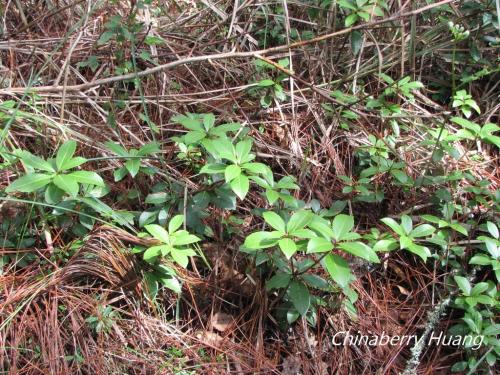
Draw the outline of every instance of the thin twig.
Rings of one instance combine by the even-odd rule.
[[[48,92],[55,92],[63,90],[70,91],[79,91],[116,82],[130,80],[142,77],[183,65],[212,60],[218,60],[236,58],[244,58],[262,56],[297,48],[327,40],[332,38],[350,33],[355,30],[359,30],[394,21],[404,17],[408,17],[452,2],[454,0],[443,0],[443,1],[425,6],[416,10],[395,15],[388,18],[347,28],[331,33],[323,35],[310,39],[289,44],[256,51],[240,52],[231,52],[207,55],[195,56],[183,58],[172,62],[160,65],[135,73],[130,73],[96,80],[83,84],[68,86],[41,86],[28,88],[24,87],[17,87],[0,90],[0,95],[15,93],[22,93],[27,91],[35,93]]]

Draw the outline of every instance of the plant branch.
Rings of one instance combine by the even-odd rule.
[[[28,88],[24,87],[17,87],[0,90],[0,95],[29,92],[36,93],[64,91],[80,91],[89,89],[112,83],[134,79],[150,75],[159,72],[171,69],[175,67],[204,61],[254,57],[286,51],[304,46],[321,42],[332,38],[350,33],[355,30],[359,30],[373,27],[384,23],[396,21],[401,18],[409,17],[440,6],[445,5],[454,0],[444,0],[409,12],[396,14],[387,18],[343,29],[338,31],[322,35],[312,39],[260,50],[256,51],[238,52],[233,52],[188,57],[150,68],[141,71],[99,79],[82,84],[66,86],[41,86]]]

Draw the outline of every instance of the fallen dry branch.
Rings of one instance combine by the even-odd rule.
[[[454,0],[444,0],[423,7],[416,10],[399,14],[379,20],[347,28],[331,33],[319,36],[309,40],[289,44],[255,51],[243,52],[231,52],[199,56],[185,57],[169,63],[163,64],[137,72],[104,78],[81,84],[75,85],[38,86],[26,87],[14,87],[0,90],[0,95],[4,95],[16,93],[42,93],[63,91],[67,92],[78,91],[82,91],[98,87],[112,83],[140,78],[163,71],[170,70],[178,66],[191,64],[199,62],[253,57],[257,58],[260,56],[268,55],[290,50],[321,42],[339,36],[348,34],[355,30],[369,29],[384,23],[392,22],[399,19],[413,16],[442,5],[452,2]]]

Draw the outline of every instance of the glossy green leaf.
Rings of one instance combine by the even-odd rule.
[[[70,140],[61,145],[61,146],[58,151],[56,157],[56,165],[58,170],[62,170],[61,169],[65,163],[72,159],[73,156],[76,150],[76,143],[74,140]]]
[[[219,139],[212,141],[211,147],[219,159],[220,158],[229,160],[234,163],[237,163],[238,161],[235,156],[234,146],[229,139],[219,138]],[[205,143],[207,142],[203,141],[205,145]]]
[[[313,215],[310,211],[302,210],[295,212],[291,217],[287,224],[287,231],[288,233],[296,231],[296,230],[304,228],[312,219]]]
[[[149,224],[144,227],[154,238],[164,243],[168,243],[170,242],[170,238],[168,233],[164,228],[159,225],[155,224]]]
[[[405,184],[408,182],[409,178],[407,174],[402,171],[398,169],[395,169],[390,172],[400,183]]]
[[[480,265],[489,265],[493,262],[492,261],[488,256],[481,254],[473,256],[470,260],[469,263],[469,264]]]
[[[489,289],[489,284],[486,282],[480,282],[473,286],[473,287],[470,294],[473,296],[477,296]]]
[[[103,180],[97,173],[88,171],[77,171],[66,175],[70,177],[74,180],[79,183],[92,185],[104,187],[105,185],[104,181]]]
[[[425,220],[433,223],[438,224],[440,220],[438,217],[431,215],[422,215],[421,218]]]
[[[242,126],[240,123],[229,123],[225,124],[222,124],[216,127],[211,129],[209,133],[212,135],[215,135],[221,137],[225,137],[227,132],[235,132],[239,130]]]
[[[305,274],[302,276],[302,280],[309,286],[317,289],[324,290],[328,289],[329,285],[328,281],[317,275],[313,274]]]
[[[401,218],[401,226],[406,234],[409,234],[412,230],[413,226],[412,219],[407,215],[402,215]]]
[[[343,239],[343,237],[347,234],[353,229],[354,225],[354,219],[351,215],[339,214],[333,220],[332,224],[333,238],[338,241]]]
[[[246,139],[241,141],[236,144],[235,148],[235,152],[240,163],[245,163],[248,161],[247,158],[251,150],[252,144],[252,140],[249,138]]]
[[[187,116],[183,115],[176,115],[171,118],[171,121],[175,122],[180,124],[186,128],[193,131],[203,130],[200,120],[191,118]]]
[[[307,312],[310,306],[310,294],[307,288],[303,283],[296,281],[291,281],[289,288],[289,293],[290,299],[293,305],[300,315],[304,316]]]
[[[466,361],[459,361],[461,362],[457,362],[452,366],[450,371],[453,373],[458,372],[462,372],[466,370],[468,366],[468,362]]]
[[[145,199],[145,203],[150,204],[158,205],[159,204],[166,203],[170,197],[166,192],[159,192],[157,193],[151,193],[147,195]]]
[[[349,27],[353,25],[359,18],[357,14],[358,13],[351,13],[350,15],[346,17],[345,22],[345,27]]]
[[[179,231],[173,235],[171,235],[172,241],[175,246],[181,246],[186,245],[200,241],[200,238],[194,235],[190,234],[186,231],[182,230],[183,231]]]
[[[285,176],[276,183],[276,188],[282,189],[286,189],[297,190],[299,186],[294,183],[295,180],[294,177],[290,176]]]
[[[421,258],[422,258],[425,263],[427,259],[427,258],[431,256],[431,252],[430,251],[427,247],[419,245],[413,243],[407,247],[408,250],[413,253],[417,255]]]
[[[53,181],[54,184],[62,190],[74,197],[78,194],[79,188],[79,186],[77,182],[72,176],[68,175],[56,175]]]
[[[356,4],[354,4],[354,2],[350,0],[338,0],[337,3],[343,8],[345,8],[356,11],[357,9]]]
[[[273,86],[276,83],[273,80],[269,79],[265,79],[258,82],[258,86],[263,87]]]
[[[266,289],[268,290],[284,288],[288,286],[290,282],[291,278],[291,274],[283,273],[278,273],[272,277],[266,284]]]
[[[324,267],[334,281],[343,288],[347,287],[352,280],[354,280],[354,277],[351,272],[348,264],[346,260],[338,255],[334,254],[329,254],[325,256],[322,262],[323,267]]]
[[[192,256],[196,255],[196,253],[190,249],[186,249],[182,250],[178,249],[172,249],[171,253],[170,253],[175,262],[176,262],[184,268],[186,268],[189,262],[189,257]]]
[[[500,248],[499,243],[497,240],[487,237],[483,236],[479,236],[478,239],[484,241],[487,250],[490,254],[492,257],[496,259],[500,257]]]
[[[330,224],[327,220],[320,217],[316,215],[314,215],[313,219],[309,222],[308,226],[317,233],[325,238],[330,239],[334,237],[334,234]]]
[[[351,48],[354,55],[356,56],[359,52],[360,51],[363,39],[363,34],[359,31],[356,30],[351,33]]]
[[[472,288],[467,278],[460,276],[454,276],[454,279],[461,291],[467,296],[471,295]]]
[[[487,224],[487,228],[489,232],[495,239],[499,239],[499,232],[498,228],[493,222],[489,221],[485,224]]]
[[[394,240],[378,240],[373,247],[374,252],[386,252],[394,250],[398,248],[400,248],[399,247],[398,243]]]
[[[208,131],[212,128],[215,123],[216,118],[215,117],[213,113],[208,113],[203,115],[203,124],[206,131]]]
[[[377,255],[372,248],[361,242],[345,242],[338,245],[341,249],[354,255],[367,260],[374,263],[381,263]]]
[[[297,252],[297,246],[295,242],[292,239],[288,238],[283,238],[278,241],[278,244],[280,248],[288,260],[289,259]]]
[[[164,286],[173,291],[179,294],[182,292],[182,287],[179,281],[176,277],[170,277],[166,278],[161,278],[160,281]]]
[[[109,42],[115,35],[115,33],[111,31],[104,31],[106,32],[102,33],[97,42],[98,45],[101,46]]]
[[[76,167],[81,165],[87,162],[87,159],[86,159],[82,157],[74,157],[63,164],[63,165],[60,169],[61,171],[65,171]]]
[[[105,145],[108,149],[114,153],[119,156],[127,156],[129,155],[126,149],[124,148],[120,145],[116,143],[111,141],[107,141],[106,143],[105,141]]]
[[[143,156],[153,154],[161,151],[160,146],[158,142],[150,142],[141,147],[137,153],[138,156]]]
[[[33,192],[45,186],[51,182],[53,176],[44,174],[32,173],[33,174],[28,174],[16,180],[9,185],[5,190],[8,193],[16,191],[27,193]]]
[[[417,227],[411,231],[410,235],[414,238],[421,237],[425,237],[430,235],[434,233],[436,229],[432,226],[428,224],[422,224]]]
[[[45,160],[26,151],[21,154],[21,160],[22,160],[24,164],[33,168],[49,172],[55,172],[55,170],[52,165],[52,164]]]
[[[168,231],[169,233],[173,233],[179,229],[182,225],[184,221],[184,216],[182,215],[175,215],[170,221],[168,225]]]
[[[241,174],[241,169],[238,165],[234,164],[231,164],[225,168],[224,174],[225,176],[225,181],[228,183],[235,179],[237,177]]]
[[[185,143],[188,145],[198,142],[206,137],[206,133],[204,131],[200,130],[201,131],[191,131],[185,134],[183,138]]]
[[[249,181],[248,177],[242,174],[241,174],[235,178],[230,182],[230,186],[234,193],[242,200],[244,199],[248,192],[249,188]]]
[[[400,237],[400,247],[401,249],[405,249],[414,244],[412,238],[409,237],[405,235],[404,235]]]
[[[280,195],[279,193],[271,189],[266,189],[265,194],[268,201],[270,205],[272,205],[279,199]]]
[[[317,238],[317,234],[313,231],[309,229],[303,228],[289,233],[291,236],[300,238],[305,239]]]
[[[473,122],[460,117],[454,117],[450,120],[468,130],[473,132],[475,136],[476,135],[480,133],[481,129],[480,125],[477,124]]]
[[[162,249],[165,245],[159,245],[157,246],[153,246],[147,249],[146,250],[143,255],[143,258],[146,262],[151,263],[155,262],[158,257],[162,254]]]
[[[114,180],[116,182],[118,182],[122,180],[128,173],[128,171],[126,167],[124,166],[117,169],[113,172]]]
[[[213,164],[208,164],[202,167],[200,171],[200,173],[213,174],[224,173],[227,166],[224,164],[217,164],[211,163]]]
[[[139,158],[131,158],[133,159],[129,159],[125,162],[125,166],[126,168],[129,172],[132,177],[135,177],[139,171],[141,164],[141,159]]]
[[[268,173],[269,169],[269,167],[262,163],[252,162],[248,162],[250,163],[243,163],[241,167],[246,170],[252,173],[257,174],[263,174]]]
[[[401,235],[399,236],[405,235],[405,233],[403,229],[394,219],[390,218],[385,218],[381,219],[381,221],[392,229],[396,234]]]
[[[276,245],[278,241],[281,237],[281,233],[276,231],[277,232],[256,232],[251,234],[247,236],[244,242],[244,247],[251,249],[261,249],[270,247]]]
[[[452,223],[448,225],[450,226],[450,227],[457,232],[458,232],[466,236],[468,235],[468,231],[467,230],[462,224],[456,223]]]
[[[139,226],[139,227],[143,227],[143,226],[151,223],[155,221],[158,216],[159,210],[156,210],[152,211],[145,211],[141,213],[138,220]]]
[[[329,251],[333,249],[333,245],[331,241],[327,239],[321,237],[317,237],[309,240],[307,247],[307,253],[320,253]]]
[[[284,220],[276,213],[271,211],[268,211],[263,213],[263,217],[266,223],[269,225],[274,229],[283,234],[285,234],[286,230],[285,228],[286,228]]]
[[[46,202],[50,204],[58,204],[62,199],[65,193],[64,191],[63,191],[55,185],[53,184],[49,184],[45,190],[45,192],[44,197]]]

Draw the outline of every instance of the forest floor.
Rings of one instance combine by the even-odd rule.
[[[499,273],[498,206],[500,179],[498,164],[498,15],[495,1],[364,1],[60,0],[12,0],[0,5],[0,374],[403,374],[496,373],[495,356],[500,356],[497,289]],[[480,348],[428,339],[458,328],[485,339]],[[414,337],[403,344],[369,343],[386,337]],[[278,231],[286,221],[287,233],[273,243],[263,229]],[[169,244],[174,232],[185,239],[180,250]],[[294,217],[304,221],[295,233],[290,230]],[[267,237],[253,245],[250,234],[255,232]],[[335,236],[343,221],[347,237]],[[349,334],[366,342],[343,341]],[[229,146],[237,160],[223,154]]]

